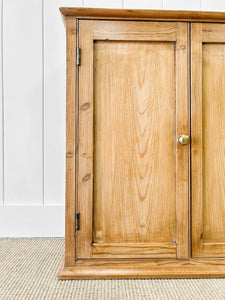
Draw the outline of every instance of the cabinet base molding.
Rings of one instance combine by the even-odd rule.
[[[132,261],[96,261],[80,260],[76,262],[76,266],[72,267],[65,267],[63,263],[58,274],[58,279],[62,280],[69,279],[121,279],[154,278],[220,278],[225,277],[225,259],[212,259],[208,260],[204,259],[189,259],[185,260],[170,260]]]

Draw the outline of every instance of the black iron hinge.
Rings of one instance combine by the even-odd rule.
[[[81,62],[81,48],[77,47],[76,50],[76,65],[79,66],[80,66]]]
[[[76,212],[75,217],[75,229],[77,232],[80,228],[80,213],[78,212]]]

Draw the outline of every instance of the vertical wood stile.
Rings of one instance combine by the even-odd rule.
[[[79,128],[78,165],[79,170],[78,175],[78,199],[83,199],[78,201],[78,210],[83,212],[80,218],[80,225],[83,230],[78,232],[77,239],[78,237],[79,251],[79,257],[91,257],[91,252],[92,234],[93,188],[93,54],[92,21],[79,21],[79,46],[81,49],[82,56],[81,61],[81,65],[79,68]]]
[[[203,245],[202,241],[203,235],[203,210],[202,169],[202,23],[197,23],[191,25],[191,104],[191,115],[192,117],[191,121],[192,135],[192,176],[192,257],[201,257],[203,253]]]
[[[76,19],[72,17],[67,17],[66,19],[67,31],[66,35],[67,41],[67,92],[66,115],[67,113],[66,122],[66,185],[66,189],[65,228],[65,266],[75,266],[75,100],[76,88],[75,84],[76,70]]]
[[[176,214],[177,254],[177,258],[189,258],[189,231],[188,227],[189,221],[189,185],[188,181],[189,163],[188,157],[189,153],[189,146],[181,146],[176,142]],[[188,24],[179,22],[177,24],[177,33],[176,56],[176,138],[181,134],[189,134],[188,123],[188,48]]]

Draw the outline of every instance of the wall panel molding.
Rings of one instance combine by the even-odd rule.
[[[163,7],[163,0],[138,0],[140,1],[134,0],[124,0],[124,6],[123,8],[140,9],[162,9]]]
[[[64,204],[65,190],[65,141],[66,99],[66,35],[59,9],[60,6],[78,7],[82,6],[82,0],[65,0],[67,1],[44,0],[43,13],[44,11],[43,22],[43,36],[44,70],[43,74],[44,76],[43,83],[44,81],[43,122],[43,145],[44,167],[44,178],[43,182],[44,186],[44,204]]]
[[[3,57],[2,49],[3,43],[2,39],[3,19],[2,20],[3,14],[2,8],[3,3],[2,0],[0,0],[0,27],[1,25],[0,32],[0,44],[1,42],[0,49],[0,206],[4,204],[4,107],[3,90],[2,71],[3,71],[2,67]]]
[[[223,0],[213,0],[215,1],[207,0],[200,0],[202,1],[202,5],[201,9],[204,11],[219,11],[224,12],[225,10],[225,1]]]
[[[83,6],[86,7],[103,8],[122,8],[123,6],[122,0],[107,1],[103,0],[83,0]]]
[[[163,0],[163,9],[168,10],[201,10],[201,0],[187,0]]]
[[[41,205],[37,206],[36,205],[30,206],[25,205],[15,206],[0,206],[0,237],[64,237],[64,206],[58,205],[60,206],[45,206]]]
[[[3,19],[3,42],[4,62],[3,66],[4,84],[4,146],[5,151],[4,155],[5,175],[5,203],[14,203],[15,205],[21,202],[42,204],[42,92],[42,0],[10,0],[3,0],[3,6],[4,10]]]

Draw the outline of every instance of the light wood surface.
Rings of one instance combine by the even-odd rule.
[[[124,258],[122,259],[135,258],[176,258],[176,243],[155,243],[149,244],[144,242],[142,243],[107,243],[109,244],[103,243],[93,243],[92,246],[93,247],[92,254],[92,258]]]
[[[78,206],[80,214],[80,229],[78,233],[78,258],[90,258],[94,255],[92,242],[105,244],[103,257],[114,256],[111,245],[106,252],[106,245],[118,243],[124,243],[124,248],[121,252],[128,253],[129,243],[137,243],[137,253],[139,248],[139,243],[155,244],[156,251],[159,258],[162,249],[162,257],[166,257],[164,243],[177,243],[177,237],[179,242],[178,257],[188,257],[188,192],[188,149],[181,147],[177,148],[178,159],[174,151],[176,143],[176,133],[188,133],[188,123],[187,104],[188,100],[187,75],[187,24],[176,24],[177,37],[177,46],[170,42],[154,42],[155,38],[149,43],[149,36],[143,36],[148,42],[128,41],[114,41],[117,29],[120,35],[121,29],[132,32],[134,24],[127,23],[125,27],[120,21],[114,29],[114,34],[111,41],[111,35],[107,36],[107,41],[94,41],[95,31],[95,23],[100,21],[80,21],[80,46],[82,50],[82,63],[80,67],[79,83],[80,87],[79,96],[80,101],[79,132],[79,173],[78,200]],[[158,28],[168,28],[162,23],[158,24],[152,23],[152,32],[156,32]],[[92,102],[91,101],[94,87],[94,130],[93,127]],[[165,35],[161,30],[161,40],[167,40]],[[94,54],[94,73],[92,69],[92,58]],[[176,163],[179,174],[176,182]],[[176,59],[177,71],[173,70]],[[182,107],[181,102],[185,101],[186,105]],[[176,117],[176,100],[178,109]],[[186,187],[186,191],[181,189],[182,186]],[[174,24],[170,24],[171,28],[175,28]],[[181,79],[183,74],[187,80]],[[92,184],[94,179],[94,195]],[[108,27],[113,28],[113,22]],[[106,33],[102,30],[104,38]],[[183,159],[180,166],[178,162]],[[141,24],[146,28],[146,23]],[[150,250],[149,256],[153,257]],[[159,243],[163,244],[161,249]]]
[[[145,242],[170,242],[175,241],[175,157],[174,151],[175,143],[174,133],[175,129],[175,100],[174,47],[173,43],[103,42],[95,42],[95,158],[95,169],[94,180],[95,184],[94,205],[94,233],[93,240],[100,243]]]
[[[193,204],[192,232],[193,236],[193,257],[225,257],[225,208],[224,204],[225,198],[225,186],[224,182],[225,168],[225,131],[224,127],[225,105],[224,100],[225,94],[224,83],[225,65],[224,60],[225,46],[221,42],[225,43],[225,36],[223,33],[224,25],[220,24],[209,24],[201,25],[193,24],[193,39],[198,37],[198,41],[193,41],[192,45],[196,50],[193,54],[192,65],[195,71],[198,68],[197,72],[192,73],[192,81],[195,89],[192,88],[192,138],[194,142],[192,146],[193,156],[192,160],[193,172],[192,176],[193,184],[192,198]],[[204,38],[206,34],[210,34],[211,38]]]
[[[188,145],[184,147],[176,143],[176,231],[177,253],[177,258],[188,258],[190,255],[189,218],[189,210],[190,206],[189,199],[189,147]],[[176,138],[181,134],[190,134],[189,123],[189,112],[188,108],[190,104],[189,101],[189,56],[188,58],[189,51],[189,47],[188,43],[189,37],[188,24],[179,22],[177,26],[176,61]]]
[[[95,21],[93,24],[93,38],[97,40],[103,40],[107,39],[112,40],[123,40],[140,41],[138,40],[147,41],[176,41],[176,23],[172,22],[142,22],[138,21],[138,22],[133,21],[127,22],[116,21],[112,22],[106,21]]]
[[[225,277],[225,258],[224,201],[224,137],[223,118],[225,110],[224,97],[224,44],[223,24],[158,22],[134,22],[95,20],[79,20],[79,45],[82,54],[80,67],[75,66],[75,30],[67,31],[71,37],[68,49],[68,59],[73,55],[72,63],[68,62],[68,89],[70,97],[67,101],[72,105],[68,112],[69,117],[74,120],[74,108],[76,74],[75,69],[79,72],[79,86],[77,108],[77,143],[76,148],[77,162],[76,166],[77,176],[74,182],[74,166],[70,169],[74,151],[67,153],[68,171],[69,193],[67,197],[66,264],[59,275],[59,279],[74,278],[80,279],[97,278],[217,277]],[[176,142],[179,134],[191,134],[191,175],[189,172],[190,162],[189,146],[182,147]],[[75,235],[75,184],[77,184],[77,209],[80,213],[80,229]],[[199,14],[194,12],[193,21],[211,16],[211,20],[222,15]],[[94,18],[106,11],[78,10],[80,15],[92,12]],[[67,28],[74,28],[75,22],[69,27],[70,20],[75,19],[66,14],[65,19]],[[74,125],[66,124],[73,135]],[[164,19],[175,17],[170,13],[164,15]],[[75,141],[75,135],[68,137],[69,141]],[[107,17],[112,18],[115,12],[111,11]],[[176,15],[180,18],[187,16],[183,13]],[[190,192],[192,197],[192,206],[190,207]],[[77,12],[68,10],[69,15]],[[191,114],[191,129],[189,125]],[[73,181],[74,188],[70,185]]]
[[[93,41],[92,34],[93,30],[92,28],[93,21],[80,21],[79,26],[79,46],[82,50],[82,63],[79,69],[79,116],[78,120],[79,126],[78,165],[78,210],[80,213],[80,229],[77,235],[77,241],[78,245],[77,250],[77,257],[91,257],[91,250],[90,246],[92,242],[92,229],[93,193]]]
[[[66,111],[67,115],[66,122],[66,196],[65,219],[65,266],[75,266],[75,178],[75,142],[75,98],[76,92],[75,88],[76,62],[76,20],[71,17],[67,19],[67,30],[66,34],[67,44],[67,90]]]
[[[140,260],[124,262],[119,261],[111,263],[112,262],[100,262],[99,266],[97,262],[90,264],[86,267],[82,266],[78,266],[73,268],[61,268],[61,271],[58,276],[58,279],[120,279],[131,278],[135,279],[140,278],[200,278],[225,277],[225,260],[218,259],[210,260],[198,260],[193,259],[189,260],[157,260],[142,262]]]
[[[222,239],[220,239],[224,242],[219,243],[221,242],[209,243],[204,241],[204,257],[211,258],[224,258],[225,256],[225,248],[224,235]]]
[[[161,20],[179,21],[202,22],[225,22],[225,12],[213,12],[191,11],[164,10],[125,9],[109,9],[87,8],[81,8],[61,7],[60,9],[61,13],[65,16],[73,16],[78,18],[83,17],[87,18],[108,19],[128,19]]]
[[[134,266],[138,267],[138,266],[142,267],[143,266],[151,268],[152,267],[158,267],[159,269],[168,266],[181,267],[181,266],[185,267],[185,265],[195,267],[201,266],[202,268],[206,268],[210,266],[216,266],[225,267],[225,260],[223,259],[214,258],[206,259],[199,258],[179,259],[139,259],[141,258],[135,259],[131,259],[127,258],[129,259],[124,259],[120,260],[116,259],[80,259],[76,261],[76,267],[92,267],[96,266],[107,267],[125,267]],[[163,270],[158,270],[161,271]]]
[[[213,43],[224,43],[225,39],[225,24],[209,24],[205,23],[207,24],[202,24],[202,42]]]
[[[225,45],[221,44],[203,44],[203,100],[203,133],[202,137],[203,141],[203,195],[204,199],[203,220],[203,229],[204,227],[203,238],[204,242],[217,243],[225,243],[225,119],[225,66]],[[225,258],[225,251],[223,255]]]
[[[195,257],[201,257],[203,249],[202,248],[203,213],[202,203],[203,199],[202,190],[202,41],[202,24],[200,23],[198,24],[192,24],[191,27],[191,135],[192,141],[191,141],[192,173],[192,217],[191,221],[192,227],[192,255]]]

